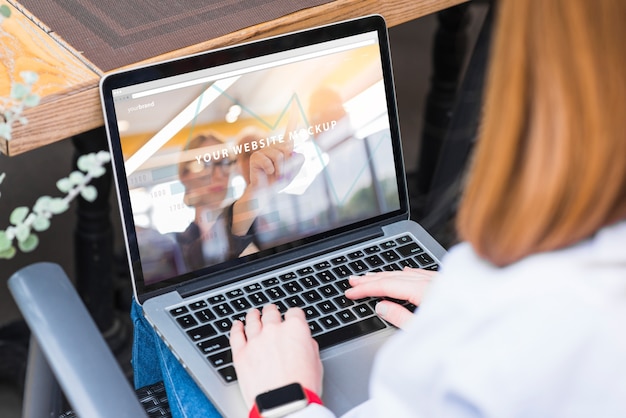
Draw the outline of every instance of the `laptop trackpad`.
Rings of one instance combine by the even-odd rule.
[[[365,402],[369,397],[369,380],[375,356],[379,348],[385,341],[389,335],[386,331],[377,335],[355,341],[343,347],[325,352],[323,358],[324,369],[323,392],[322,396],[324,404],[338,416],[343,414],[361,403]]]

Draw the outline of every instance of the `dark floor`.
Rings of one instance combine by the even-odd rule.
[[[438,24],[434,14],[390,29],[391,48],[397,92],[398,105],[406,166],[409,173],[415,172],[417,168],[422,128],[423,109],[431,72],[431,50],[434,30]],[[3,229],[8,221],[8,215],[13,208],[22,205],[32,206],[37,197],[43,194],[54,193],[56,180],[66,175],[70,170],[74,153],[72,142],[67,140],[11,158],[0,154],[0,172],[8,174],[0,187],[0,224]],[[11,260],[0,260],[0,280],[4,281],[19,268],[38,261],[51,261],[60,264],[69,276],[73,278],[73,232],[76,219],[74,209],[53,218],[51,229],[42,235],[39,248],[32,254],[20,254]],[[0,384],[0,417],[15,418],[21,416],[21,392],[5,378]],[[6,288],[3,284],[0,288],[0,327],[21,318]],[[484,7],[477,5],[472,8],[469,46],[473,45],[475,36],[484,16]],[[117,206],[112,196],[113,217],[117,246],[121,248],[119,240],[120,234]]]

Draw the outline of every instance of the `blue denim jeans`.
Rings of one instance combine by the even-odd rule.
[[[131,318],[134,326],[132,361],[134,373],[134,384],[136,389],[163,380],[167,394],[169,404],[173,418],[220,418],[221,416],[212,404],[178,361],[157,335],[145,318],[140,305],[134,299],[131,311]]]

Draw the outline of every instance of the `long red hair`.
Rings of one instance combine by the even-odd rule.
[[[626,34],[626,0],[499,0],[498,9],[480,133],[457,219],[460,238],[471,243],[477,253],[498,266],[504,266],[531,254],[565,247],[592,235],[599,229],[626,217],[626,49],[623,45]]]

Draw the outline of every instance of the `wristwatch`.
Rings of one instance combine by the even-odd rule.
[[[256,397],[255,404],[249,414],[249,418],[280,418],[295,412],[304,408],[311,403],[323,404],[318,395],[311,391],[302,387],[299,383],[293,383],[261,394]]]

